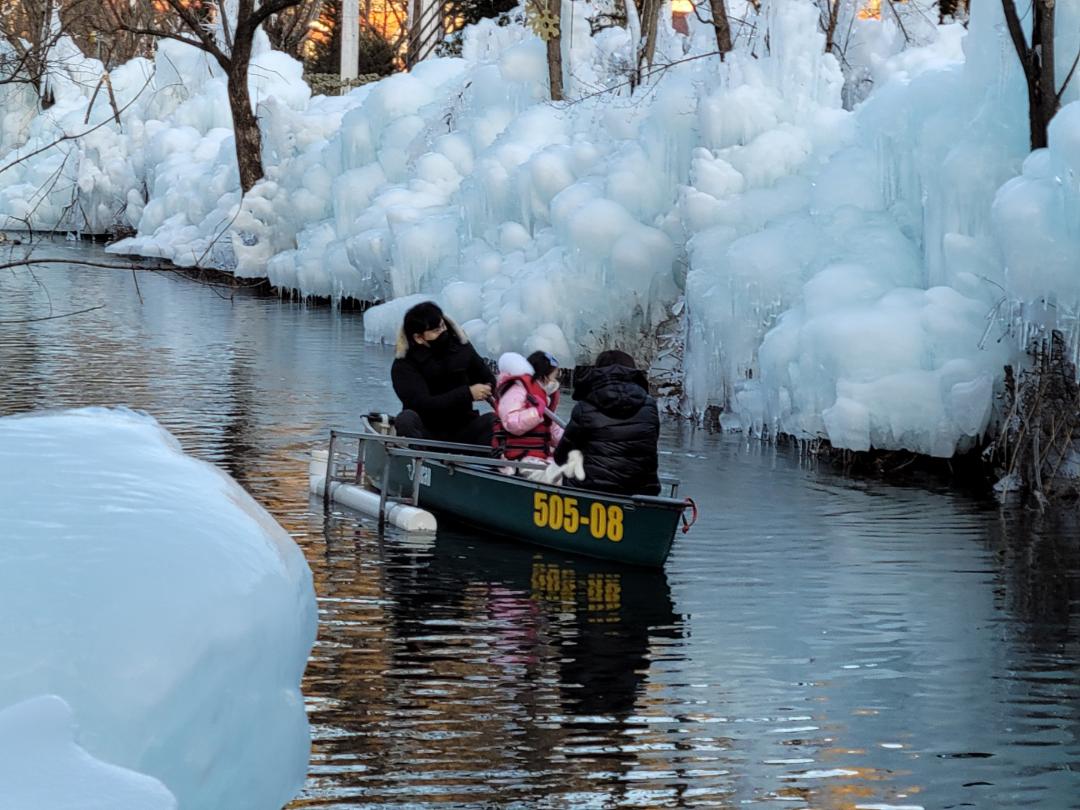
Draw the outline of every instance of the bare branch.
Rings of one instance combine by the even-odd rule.
[[[671,68],[681,64],[704,58],[721,55],[719,50],[695,55],[667,63],[655,65],[642,73],[641,82],[655,75],[660,74]],[[595,97],[618,90],[624,87],[630,86],[636,82],[631,79],[594,92],[568,102],[563,106],[571,106]]]
[[[893,0],[888,0],[888,5],[891,10],[896,23],[904,37],[905,43],[908,45],[912,44],[913,40],[903,22]]]
[[[1025,71],[1025,74],[1029,73],[1031,66],[1031,54],[1023,33],[1014,0],[1001,0],[1008,29],[1018,56]]]
[[[104,74],[96,85],[94,90],[88,103],[83,123],[84,125],[88,125],[91,114],[98,95],[104,83]]]
[[[1078,50],[1077,54],[1065,79],[1063,84],[1057,94],[1056,98],[1059,105],[1072,79],[1080,61],[1080,50]]]
[[[203,49],[215,57],[221,66],[226,69],[231,59],[222,52],[210,31],[206,27],[195,15],[193,11],[180,0],[164,0],[168,5],[178,14],[188,29],[205,45]]]
[[[6,319],[0,320],[0,324],[18,324],[52,320],[74,316],[90,312],[104,308],[104,304],[99,305],[71,312],[53,315],[19,319]]]
[[[20,163],[46,151],[66,141],[75,140],[93,132],[109,123],[111,119],[104,120],[84,131],[79,133],[67,133],[54,141],[14,160],[0,168],[0,174]],[[117,115],[125,111],[134,104],[150,84],[155,76],[152,71],[143,86],[124,106],[117,111]]]
[[[41,264],[77,264],[82,266],[97,267],[109,269],[127,270],[134,269],[147,270],[151,268],[140,268],[130,263],[121,264],[81,260],[74,261],[70,258],[38,258],[26,257],[19,260],[0,263],[0,271],[18,267],[30,267]]]
[[[120,111],[111,80],[111,75],[107,70],[104,75],[105,87],[106,85],[111,110],[112,110],[115,122],[122,132],[122,125]]]
[[[233,35],[229,23],[226,3],[220,0],[217,4],[218,11],[220,15],[220,25],[224,42],[230,53],[232,53],[234,46]]]
[[[121,24],[119,29],[132,34],[150,36],[156,38],[160,38],[171,39],[182,42],[205,52],[213,54],[205,45],[201,40],[195,40],[184,36],[178,33],[171,32],[161,29],[139,28]]]
[[[323,0],[300,0],[299,5],[295,6],[286,13],[280,13],[272,19],[268,19],[263,26],[276,48],[299,57],[301,45],[308,36],[311,23],[318,19],[324,4]],[[368,22],[362,19],[362,24]]]
[[[302,0],[268,0],[257,9],[251,12],[248,18],[248,25],[252,30],[256,29],[267,19],[271,16],[299,4]]]
[[[144,302],[143,296],[142,296],[137,274],[135,269],[136,268],[132,267],[131,271],[134,284],[139,300],[140,304],[143,304]]]

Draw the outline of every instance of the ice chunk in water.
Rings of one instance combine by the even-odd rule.
[[[48,692],[69,703],[80,731],[79,741],[89,755],[160,779],[185,808],[260,810],[285,804],[303,786],[310,752],[309,730],[299,683],[315,637],[316,609],[311,572],[299,548],[274,519],[223,471],[183,454],[176,440],[148,416],[121,409],[90,409],[0,418],[0,622],[0,707]]]
[[[18,810],[176,810],[176,799],[159,780],[96,759],[74,742],[75,727],[70,707],[56,695],[42,695],[0,710],[0,808]]]

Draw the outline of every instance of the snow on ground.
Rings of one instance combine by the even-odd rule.
[[[190,458],[152,418],[122,409],[90,409],[0,418],[0,613],[0,708],[21,704],[1,714],[0,750],[21,749],[28,791],[37,775],[54,772],[59,780],[93,777],[117,799],[110,807],[123,807],[137,793],[147,800],[139,807],[169,807],[153,780],[120,774],[124,767],[161,781],[184,808],[265,808],[282,806],[303,786],[311,739],[299,684],[315,636],[316,608],[310,569],[290,536],[229,477],[210,465]],[[71,720],[57,699],[24,703],[42,695],[56,695],[71,708],[82,754],[69,743]],[[32,736],[17,730],[38,718],[48,723]],[[8,798],[8,780],[0,778],[0,807]],[[94,765],[89,756],[116,767]]]
[[[679,312],[685,326],[684,408],[697,413],[717,405],[745,429],[827,438],[840,448],[903,448],[943,456],[968,448],[987,429],[1002,368],[1037,330],[1065,325],[1075,344],[1077,227],[1079,114],[1069,106],[1057,117],[1050,149],[1028,158],[1024,85],[997,5],[975,7],[970,26],[937,26],[913,3],[900,22],[858,19],[854,2],[843,3],[847,71],[824,48],[816,7],[805,0],[770,0],[759,15],[739,4],[732,16],[755,24],[737,30],[736,51],[719,63],[712,30],[691,17],[689,38],[661,29],[656,63],[677,62],[631,95],[623,86],[635,31],[609,27],[591,37],[586,3],[563,0],[567,103],[549,103],[544,44],[518,24],[483,22],[466,33],[462,58],[434,59],[339,98],[310,97],[296,64],[260,44],[253,81],[264,135],[266,179],[240,200],[222,75],[200,52],[164,42],[153,64],[139,60],[112,72],[122,99],[134,99],[124,134],[110,124],[67,146],[80,204],[67,212],[71,183],[38,202],[33,193],[58,169],[57,149],[0,175],[0,213],[35,217],[39,227],[83,211],[99,227],[117,217],[138,230],[113,250],[223,268],[310,295],[398,301],[366,313],[368,339],[391,341],[407,295],[439,299],[487,355],[546,348],[570,363],[615,343],[648,355],[658,347],[657,327]],[[9,114],[0,124],[0,145],[23,139],[22,153],[48,142],[60,126],[76,130],[87,103],[73,78],[52,112],[32,119]],[[1080,48],[1080,0],[1062,0],[1057,7],[1060,50]],[[1063,96],[1066,103],[1079,98],[1080,79]],[[108,118],[99,103],[90,121]],[[867,97],[852,113],[842,104]]]
[[[176,799],[158,780],[97,760],[74,742],[75,730],[70,707],[61,699],[52,694],[29,699],[0,711],[0,810],[171,810],[177,808]]]

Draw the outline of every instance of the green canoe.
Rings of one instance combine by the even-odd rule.
[[[441,442],[404,439],[394,436],[387,422],[364,418],[360,432],[331,431],[329,480],[354,483],[379,492],[384,500],[414,505],[434,513],[440,520],[446,519],[510,539],[573,554],[641,566],[661,567],[667,558],[681,522],[685,532],[693,522],[682,516],[695,506],[690,499],[641,495],[619,496],[539,483],[496,471],[508,462],[485,455],[468,455],[479,448]],[[677,491],[678,481],[663,479],[673,497]]]

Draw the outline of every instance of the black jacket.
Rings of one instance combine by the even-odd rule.
[[[659,416],[656,403],[648,393],[645,373],[622,366],[614,366],[580,368],[575,376],[574,398],[577,402],[554,457],[557,463],[564,463],[570,451],[576,449],[583,453],[586,479],[572,484],[586,489],[623,494],[659,495],[658,462]]]
[[[425,346],[402,343],[399,335],[398,355],[392,365],[391,374],[393,388],[405,409],[416,411],[433,439],[454,435],[477,416],[469,386],[476,383],[495,384],[494,374],[472,346],[454,325],[449,326],[459,337],[448,348],[445,353],[437,354]]]

